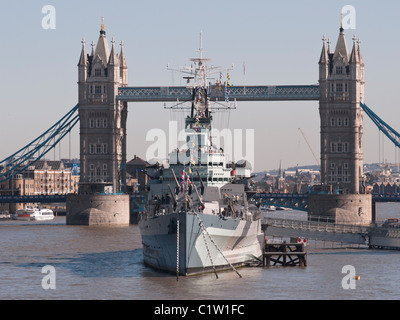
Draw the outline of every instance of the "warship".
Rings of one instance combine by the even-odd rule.
[[[261,227],[260,210],[251,199],[254,194],[250,185],[251,169],[246,161],[235,163],[228,161],[228,156],[223,149],[214,145],[212,135],[213,113],[222,106],[231,109],[228,98],[213,109],[209,97],[210,85],[208,79],[209,75],[220,71],[215,67],[207,68],[208,59],[203,58],[202,39],[200,34],[200,57],[192,59],[192,66],[180,71],[190,74],[187,85],[192,91],[192,100],[188,103],[190,112],[185,119],[186,145],[171,152],[166,164],[154,166],[148,169],[148,174],[151,178],[148,184],[148,201],[147,210],[141,215],[139,223],[142,239],[144,263],[155,269],[184,276],[209,272],[215,272],[218,278],[217,271],[231,269],[240,275],[236,268],[253,262],[262,256],[263,238]],[[215,85],[221,89],[221,83],[217,80]],[[224,88],[229,87],[229,83],[225,83]]]

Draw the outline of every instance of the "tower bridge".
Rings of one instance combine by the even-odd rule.
[[[43,135],[44,142],[31,143],[17,153],[0,162],[5,168],[0,174],[0,182],[12,178],[24,162],[40,160],[73,128],[79,118],[80,133],[80,173],[79,194],[66,200],[70,211],[70,224],[88,224],[91,216],[101,216],[97,223],[116,224],[129,224],[129,214],[126,210],[129,196],[122,194],[125,190],[126,172],[125,168],[127,151],[126,147],[128,102],[178,102],[191,101],[193,97],[192,89],[188,87],[128,87],[128,67],[126,62],[123,41],[117,54],[114,38],[109,47],[104,24],[102,23],[97,44],[92,43],[91,53],[86,53],[86,43],[83,39],[78,65],[78,83],[79,101],[73,112],[79,112],[78,116],[71,112]],[[397,132],[368,108],[364,101],[364,63],[359,39],[353,38],[351,51],[348,50],[343,27],[341,26],[335,50],[331,51],[331,42],[324,37],[319,62],[319,83],[303,85],[277,85],[233,86],[210,84],[207,94],[210,101],[224,101],[228,99],[239,102],[266,101],[319,101],[319,110],[321,122],[321,180],[326,192],[330,188],[339,189],[340,195],[318,194],[307,196],[307,208],[311,215],[330,215],[338,219],[352,215],[359,222],[371,221],[371,210],[372,196],[365,194],[365,187],[363,179],[363,127],[364,115],[367,114],[378,127],[398,148],[400,136]],[[342,194],[348,200],[338,208],[337,204]],[[108,197],[102,193],[106,189],[115,194]]]

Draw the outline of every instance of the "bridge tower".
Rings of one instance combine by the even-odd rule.
[[[324,37],[322,51],[319,62],[320,105],[321,133],[321,174],[322,192],[311,193],[308,198],[308,212],[310,220],[325,218],[331,222],[350,224],[369,224],[372,219],[372,198],[371,194],[365,194],[363,176],[363,112],[359,103],[364,101],[364,64],[360,47],[360,41],[354,37],[352,50],[349,55],[343,27],[342,25],[335,50],[331,53],[330,41]]]
[[[110,50],[106,36],[103,20],[99,37],[96,47],[92,41],[92,50],[90,55],[86,53],[84,39],[82,43],[82,49],[78,65],[79,75],[78,85],[79,89],[80,142],[80,182],[79,187],[80,193],[87,194],[104,191],[104,187],[112,187],[112,193],[120,192],[125,182],[126,139],[127,103],[115,100],[119,87],[126,87],[128,82],[128,70],[126,62],[122,42],[120,54],[116,53],[114,38]]]
[[[339,190],[339,193],[350,194],[357,194],[364,193],[363,168],[363,112],[359,103],[364,101],[364,64],[361,53],[360,41],[353,37],[353,47],[350,55],[348,51],[343,26],[341,26],[340,32],[335,51],[332,54],[329,39],[326,47],[325,36],[319,64],[320,102],[321,136],[321,184],[332,186],[333,191]]]
[[[67,225],[129,225],[129,195],[123,194],[125,181],[127,102],[117,101],[118,88],[127,86],[128,71],[122,42],[120,54],[116,53],[114,38],[110,50],[106,36],[103,20],[97,45],[92,42],[92,50],[90,55],[86,53],[84,39],[82,43],[82,49],[78,65],[79,81],[78,79],[79,97],[80,136],[80,172],[79,195],[67,195],[67,212],[66,221]]]

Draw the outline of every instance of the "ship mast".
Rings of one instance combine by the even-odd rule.
[[[187,104],[190,103],[190,113],[185,119],[185,127],[187,134],[187,142],[188,148],[185,152],[190,160],[188,164],[188,171],[192,174],[192,167],[202,161],[200,155],[211,152],[213,146],[211,133],[212,129],[212,117],[211,113],[215,110],[227,110],[232,109],[228,101],[210,101],[211,84],[209,82],[210,76],[214,74],[218,74],[218,79],[222,78],[223,73],[228,73],[230,69],[212,66],[208,68],[207,63],[212,60],[204,57],[203,40],[203,35],[200,31],[200,45],[197,51],[200,55],[196,58],[190,58],[191,65],[174,69],[167,66],[168,70],[177,71],[184,74],[187,81],[186,88],[191,89],[192,96],[190,100],[185,102],[178,102],[173,106],[167,109],[189,109]],[[184,190],[186,190],[187,179],[183,179]],[[218,91],[218,81],[215,86]],[[216,108],[212,107],[217,104]],[[184,172],[187,170],[184,168]]]
[[[191,58],[190,60],[192,63],[190,67],[186,66],[178,68],[171,68],[167,66],[168,70],[176,71],[190,76],[183,77],[188,81],[186,87],[192,89],[191,111],[190,118],[194,118],[196,113],[196,107],[206,118],[210,118],[210,105],[209,94],[210,90],[209,85],[209,77],[214,74],[221,74],[233,69],[212,66],[208,68],[207,64],[211,59],[202,57],[204,52],[203,45],[203,35],[200,31],[200,45],[198,50],[195,51],[199,53],[199,58]],[[232,109],[228,102],[224,102],[219,101],[217,109]],[[170,109],[184,109],[181,102],[169,108]]]

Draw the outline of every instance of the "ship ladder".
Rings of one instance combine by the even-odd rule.
[[[202,221],[197,212],[195,213],[200,222],[199,224],[202,231],[203,237],[206,243],[205,235],[206,233],[207,235],[212,243],[213,243],[215,247],[225,260],[230,266],[237,274],[241,279],[242,277],[241,275],[237,270],[228,260],[219,248],[211,236],[206,229]],[[211,256],[207,245],[207,243],[206,245],[206,247],[212,264]],[[215,267],[213,265],[213,267],[215,271]]]

